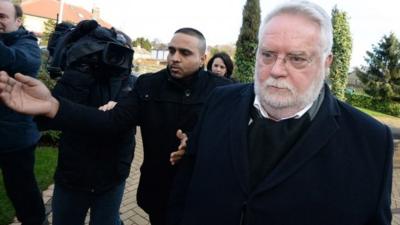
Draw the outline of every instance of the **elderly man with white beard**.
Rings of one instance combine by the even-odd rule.
[[[330,17],[319,5],[305,1],[290,1],[278,7],[265,17],[259,29],[259,40],[256,58],[255,84],[236,84],[215,89],[205,106],[195,129],[191,134],[186,148],[184,139],[178,151],[185,151],[170,203],[169,224],[194,225],[266,225],[391,225],[390,203],[392,171],[393,141],[388,127],[334,97],[324,82],[334,57],[331,52],[332,46],[332,26]],[[27,112],[35,112],[33,105],[29,107],[15,95],[23,85],[5,76],[0,76],[0,96],[6,104]],[[37,91],[29,97],[41,98],[42,92]],[[52,105],[52,101],[47,101],[46,105]],[[53,111],[46,111],[50,117]]]
[[[370,224],[389,225],[391,220],[390,201],[391,192],[393,141],[388,127],[332,96],[328,86],[323,84],[332,61],[332,25],[328,14],[319,6],[310,2],[291,1],[278,7],[267,16],[260,27],[254,84],[242,84],[217,88],[211,96],[193,133],[189,138],[187,150],[184,156],[170,204],[170,224],[195,225],[235,225],[239,224],[254,225],[363,225]],[[185,141],[183,141],[181,150],[185,150]]]

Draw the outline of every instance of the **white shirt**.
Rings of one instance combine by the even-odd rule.
[[[271,118],[268,114],[262,107],[259,99],[257,95],[256,94],[253,105],[256,109],[258,109],[262,116],[265,118],[271,119],[275,121],[280,121],[292,118],[297,119],[298,119],[304,115],[312,106],[313,103],[311,103],[301,110],[293,115],[288,117],[283,118],[276,120],[278,119]]]

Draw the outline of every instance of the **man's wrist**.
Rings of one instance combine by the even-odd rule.
[[[45,114],[45,116],[50,118],[54,118],[58,112],[59,108],[59,102],[55,97],[54,99],[53,95],[49,101],[49,105],[50,103],[49,109],[50,109],[48,113]]]

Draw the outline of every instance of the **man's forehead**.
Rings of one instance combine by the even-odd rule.
[[[279,48],[295,50],[300,51],[305,51],[309,52],[311,50],[315,50],[315,48],[320,48],[321,46],[320,32],[318,30],[305,28],[305,30],[300,30],[296,28],[291,30],[287,29],[270,29],[266,28],[264,31],[260,41],[260,48]]]
[[[15,14],[15,10],[13,4],[11,2],[3,0],[0,0],[0,14],[7,15],[13,15]]]
[[[189,35],[181,33],[176,33],[172,38],[169,44],[170,45],[171,45],[196,46],[199,44],[199,40],[196,37]]]

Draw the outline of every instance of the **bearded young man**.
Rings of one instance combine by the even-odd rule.
[[[329,88],[324,82],[333,59],[332,52],[332,25],[328,14],[318,5],[308,2],[293,1],[280,6],[265,18],[259,30],[259,40],[254,80],[256,84],[244,84],[218,88],[213,92],[193,133],[189,138],[188,149],[183,159],[177,179],[178,185],[172,195],[170,224],[195,225],[234,225],[238,224],[255,225],[276,224],[283,225],[367,225],[390,225],[391,218],[390,201],[391,194],[393,143],[389,128],[331,95]]]

